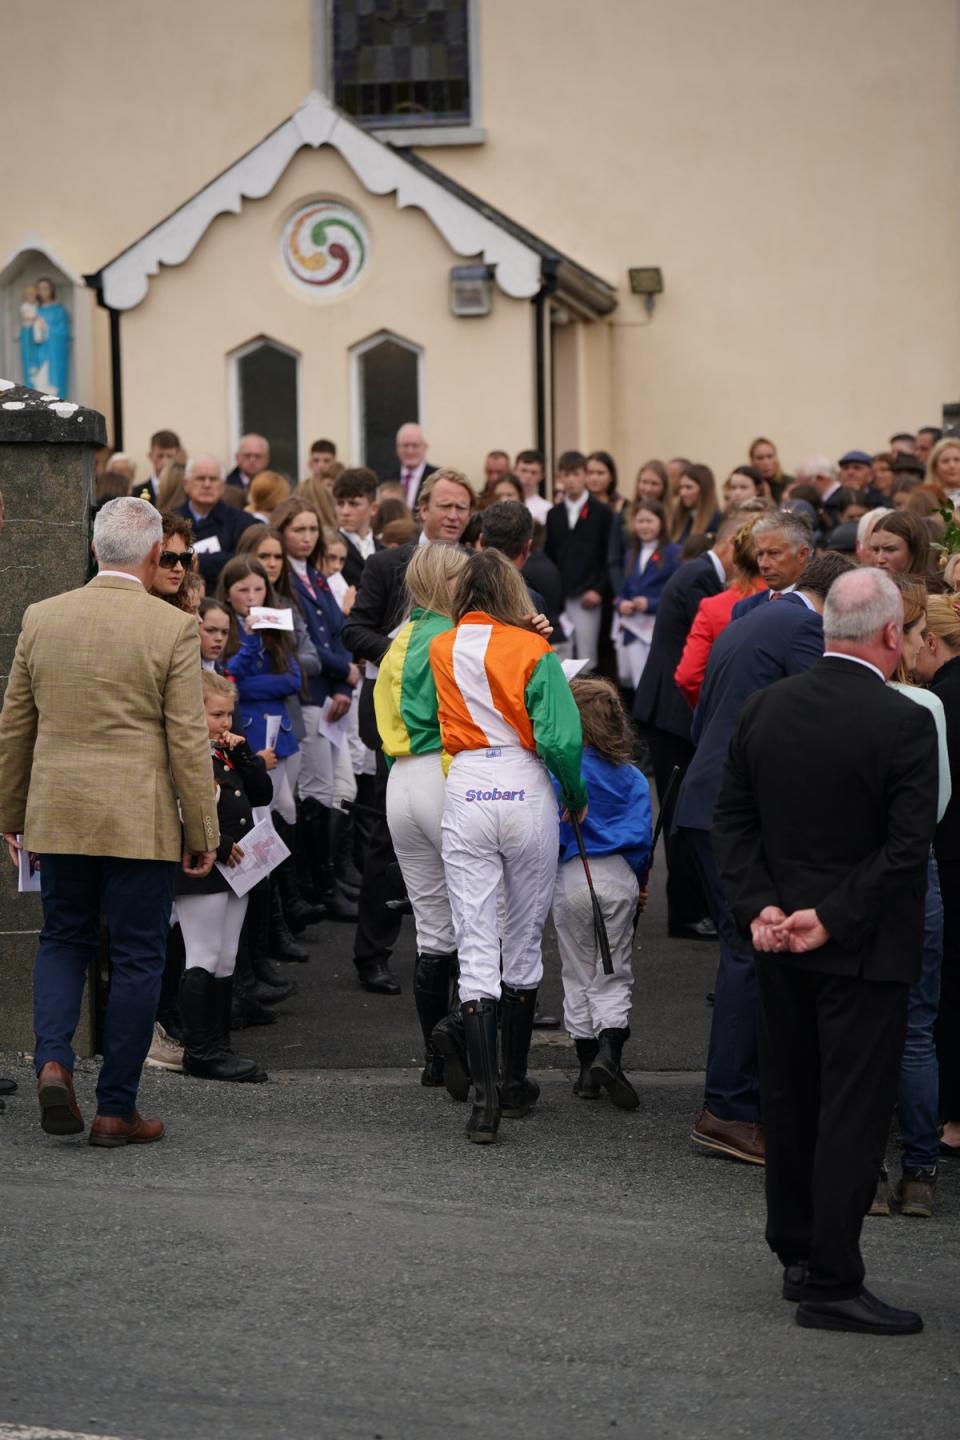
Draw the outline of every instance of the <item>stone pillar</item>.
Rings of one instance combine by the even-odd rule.
[[[24,611],[29,604],[84,584],[91,574],[90,548],[95,449],[106,443],[105,420],[98,412],[0,380],[0,487],[4,510],[0,541],[0,702],[11,665]],[[37,894],[17,894],[16,875],[4,849],[0,862],[0,1049],[33,1050],[32,970],[41,918],[41,906]],[[79,1054],[93,1054],[93,1024],[87,1002],[74,1043]]]

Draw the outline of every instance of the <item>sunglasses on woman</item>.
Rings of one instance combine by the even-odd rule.
[[[190,548],[183,551],[162,550],[159,557],[159,567],[166,569],[173,569],[180,563],[185,569],[189,568],[194,556],[194,550]]]

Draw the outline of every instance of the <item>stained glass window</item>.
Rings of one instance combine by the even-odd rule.
[[[470,124],[470,88],[468,0],[335,0],[333,7],[333,57],[335,102],[345,111],[368,128]]]

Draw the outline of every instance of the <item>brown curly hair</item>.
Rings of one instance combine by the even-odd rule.
[[[570,682],[570,688],[580,712],[584,746],[590,746],[614,765],[630,764],[633,760],[634,740],[630,722],[621,703],[615,686],[608,680],[594,677],[584,678],[577,677]]]

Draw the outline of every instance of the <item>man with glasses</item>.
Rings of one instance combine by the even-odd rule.
[[[199,455],[188,460],[183,485],[188,501],[173,513],[193,522],[194,549],[208,593],[212,593],[222,568],[234,553],[241,533],[252,524],[258,523],[254,517],[235,507],[227,505],[223,500],[225,485],[220,462],[211,455]]]

